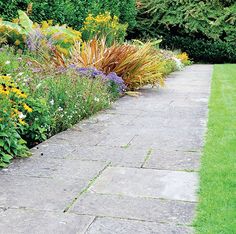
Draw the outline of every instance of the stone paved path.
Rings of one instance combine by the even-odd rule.
[[[136,98],[126,96],[115,103],[113,108],[79,124],[67,131],[56,135],[33,150],[35,156],[22,160],[15,160],[9,169],[0,171],[0,234],[26,233],[33,234],[63,233],[68,234],[82,233],[93,234],[110,234],[189,233],[193,232],[190,225],[194,215],[194,211],[197,200],[196,193],[198,186],[198,173],[201,148],[202,149],[207,117],[207,106],[210,89],[212,66],[208,65],[193,65],[180,72],[173,73],[169,78],[164,89],[144,89],[141,96]]]

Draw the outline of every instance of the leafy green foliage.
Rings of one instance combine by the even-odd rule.
[[[24,157],[29,155],[28,150],[26,146],[26,142],[22,139],[17,130],[16,125],[19,125],[13,116],[12,109],[12,103],[10,99],[0,90],[0,144],[0,167],[5,167],[9,164],[11,159],[15,156]]]
[[[226,51],[235,51],[236,25],[236,1],[230,1],[208,0],[204,1],[194,0],[189,1],[169,0],[140,0],[139,9],[138,22],[137,27],[135,32],[141,37],[158,37],[163,36],[163,40],[165,44],[172,45],[169,43],[165,43],[166,35],[169,35],[168,41],[172,37],[192,37],[192,42],[197,41],[197,43],[203,44],[204,50],[201,50],[198,46],[198,55],[192,53],[194,55],[194,59],[199,60],[199,57],[204,58],[204,53],[206,53],[208,58],[205,61],[217,61],[217,57],[221,57],[221,62],[224,56],[225,57],[229,58],[222,61],[224,62],[232,61],[231,56],[227,57],[230,52]],[[182,44],[174,43],[174,48],[185,50]],[[186,46],[191,46],[189,40],[185,42]],[[215,46],[210,46],[208,45],[213,42]],[[220,46],[225,47],[220,51]],[[205,43],[199,43],[201,39]],[[188,51],[191,56],[191,53],[188,49]]]
[[[209,38],[216,40],[217,39],[223,39],[227,41],[231,41],[235,40],[236,36],[236,32],[235,28],[236,24],[236,3],[232,3],[229,7],[225,7],[222,0],[220,3],[219,0],[210,0],[204,1],[193,0],[186,2],[187,1],[169,0],[141,0],[140,13],[140,17],[144,16],[144,19],[140,23],[149,27],[153,25],[157,26],[157,30],[168,29],[166,30],[174,31],[179,29],[186,33],[197,33]],[[147,15],[151,17],[150,19],[145,18]]]
[[[49,106],[47,105],[45,97],[41,96],[42,97],[38,97],[34,96],[33,98],[31,97],[27,99],[27,103],[31,108],[32,106],[32,112],[28,113],[25,119],[26,125],[21,125],[18,129],[18,131],[22,138],[26,141],[28,146],[31,147],[36,145],[44,141],[50,136],[51,126],[53,122],[52,116],[50,115]]]
[[[53,121],[50,131],[50,136],[64,130],[70,127],[74,124],[100,110],[108,107],[110,103],[111,98],[107,91],[107,87],[99,80],[91,80],[84,78],[80,77],[75,73],[71,71],[66,71],[65,73],[58,75],[50,75],[45,79],[40,82],[40,86],[35,92],[34,96],[44,96],[49,107],[50,115]]]
[[[26,47],[32,51],[43,50],[53,49],[53,47],[63,54],[68,55],[71,45],[73,45],[75,40],[81,40],[81,33],[68,27],[65,25],[52,25],[53,21],[43,21],[41,24],[33,23],[26,13],[20,10],[18,12],[19,18],[14,20],[15,22],[4,21],[0,20],[0,37],[5,38],[8,44],[17,46],[21,48],[21,49]],[[4,45],[5,41],[2,42]]]
[[[19,23],[26,33],[28,33],[32,31],[33,27],[33,23],[29,18],[26,13],[20,10],[18,10],[19,19]]]
[[[54,19],[55,23],[66,24],[76,29],[80,29],[83,22],[89,13],[96,15],[108,11],[113,15],[118,16],[122,21],[122,23],[128,23],[130,28],[134,27],[136,23],[135,17],[136,15],[135,0],[74,0],[44,0],[40,1],[36,0],[12,0],[10,1],[0,0],[0,17],[9,20],[16,17],[19,9],[26,11],[29,3],[32,3],[32,10],[31,19],[34,21],[39,22],[50,19]]]
[[[190,57],[196,61],[211,63],[235,63],[236,61],[236,43],[231,43],[218,40],[216,41],[204,39],[200,39],[193,37],[187,36],[189,35],[181,36],[169,35],[165,34],[164,39],[161,45],[163,48],[167,48],[172,50],[178,48],[180,48],[188,53]]]

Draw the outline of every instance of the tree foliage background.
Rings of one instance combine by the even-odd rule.
[[[185,50],[198,60],[203,60],[213,62],[215,61],[220,62],[231,62],[236,61],[236,0],[138,0],[138,8],[137,27],[134,33],[140,37],[158,37],[163,36],[163,46],[180,48]]]
[[[0,0],[0,17],[9,20],[17,16],[17,10],[22,10],[26,11],[29,4],[32,3],[32,12],[30,17],[33,21],[40,22],[44,20],[53,19],[55,23],[66,24],[76,29],[80,28],[84,20],[89,13],[96,14],[103,13],[108,10],[113,15],[119,16],[122,23],[128,23],[130,29],[134,27],[136,23],[136,0],[6,0]]]

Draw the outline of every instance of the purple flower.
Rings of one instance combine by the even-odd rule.
[[[68,68],[75,69],[76,69],[76,65],[74,64],[70,64],[68,67]]]
[[[112,72],[110,73],[106,76],[109,81],[114,84],[117,85],[118,88],[120,93],[123,93],[126,89],[127,88],[122,78],[118,76],[117,75],[115,72]]]
[[[123,93],[126,89],[127,88],[122,78],[118,76],[115,72],[112,72],[106,75],[106,74],[99,70],[93,67],[87,68],[80,68],[73,64],[72,64],[68,66],[70,67],[69,68],[73,69],[81,76],[90,79],[100,79],[110,86],[111,87],[115,87],[119,93]]]
[[[106,75],[102,72],[98,70],[95,68],[76,68],[75,70],[81,75],[91,79],[98,78],[102,79],[102,80],[106,79]]]
[[[50,50],[53,46],[53,40],[50,36],[50,38],[48,38],[43,34],[39,28],[37,28],[32,31],[32,32],[28,34],[26,41],[26,44],[29,50],[32,51],[38,51],[43,48],[41,47],[46,45]],[[46,44],[42,43],[45,42],[46,42]]]

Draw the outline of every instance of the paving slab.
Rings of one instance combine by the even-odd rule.
[[[112,166],[121,166],[140,167],[144,163],[146,155],[147,155],[150,149],[150,148],[146,147],[140,148],[135,148],[131,146],[126,147],[126,146],[122,147],[102,146],[97,145],[99,146],[85,146],[77,147],[75,151],[72,152],[69,156],[69,158],[74,159],[81,160],[98,161],[105,162],[109,163],[110,162]]]
[[[14,209],[8,209],[8,210],[0,212],[0,233],[3,234],[47,234],[45,233],[51,234],[55,233],[62,234],[83,234],[87,229],[92,222],[95,217],[87,216],[81,216],[73,214],[68,214],[56,212],[38,211],[32,210],[18,209],[20,210]]]
[[[129,126],[129,133],[125,134],[125,127],[124,129],[114,126],[109,130],[113,130],[108,134],[104,135],[104,139],[97,145],[99,146],[122,147],[128,147],[128,145],[132,146],[135,148],[149,148],[153,147],[158,148],[163,150],[167,148],[167,147],[176,150],[190,151],[191,150],[199,150],[202,146],[204,142],[204,130],[206,129],[201,126],[197,127],[187,127],[183,125],[177,125],[173,127],[167,127],[160,125],[162,124],[152,126],[152,124],[150,121],[149,125],[146,123],[140,126],[134,124]]]
[[[197,173],[193,172],[171,171],[164,170],[142,169],[133,168],[113,167],[108,167],[102,174],[95,182],[90,189],[90,191],[98,193],[107,194],[111,194],[124,195],[134,197],[142,197],[161,198],[173,200],[180,200],[185,201],[196,202],[197,200],[196,194],[198,183],[198,178]]]
[[[0,207],[7,208],[23,208],[43,210],[55,210],[63,212],[64,210],[83,189],[86,188],[88,181],[81,179],[74,180],[50,178],[44,178],[21,176],[17,176],[1,175],[1,181],[4,181],[4,185],[0,187]]]
[[[1,180],[5,182],[3,186],[0,187],[0,207],[20,208],[21,207],[44,210],[57,210],[64,211],[71,203],[75,197],[87,187],[91,180],[92,180],[105,168],[107,164],[103,162],[94,162],[70,160],[53,160],[41,161],[32,159],[32,160],[25,163],[17,163],[5,171],[1,171]]]
[[[77,146],[86,145],[97,145],[102,139],[103,141],[103,134],[99,131],[93,131],[89,129],[83,130],[80,129],[76,130],[70,130],[72,129],[65,131],[58,134],[52,137],[47,141],[51,143],[57,142],[57,144],[61,144],[61,145],[65,144],[72,148]]]
[[[100,194],[94,193],[87,193],[80,197],[76,202],[70,211],[70,212],[78,214],[85,214],[95,216],[104,217],[112,217],[145,221],[151,221],[168,223],[181,224],[190,224],[194,216],[195,203],[191,202],[175,201],[171,200],[134,197],[119,195]]]
[[[62,143],[56,141],[50,142],[50,140],[48,140],[35,147],[31,150],[32,154],[32,157],[38,157],[49,158],[47,157],[54,158],[60,158],[65,157],[74,150],[74,148],[64,142]]]
[[[197,152],[189,151],[190,152],[174,150],[170,151],[156,149],[152,149],[149,160],[147,160],[145,164],[142,166],[145,168],[160,169],[167,170],[173,170],[194,171],[198,171],[200,166],[200,156],[201,152]]]
[[[173,225],[169,224],[165,224],[153,222],[148,222],[132,220],[117,219],[111,218],[97,218],[92,224],[86,232],[86,234],[120,234],[187,234],[192,233],[192,229],[188,227],[178,226]]]
[[[192,151],[199,151],[202,147],[204,143],[204,132],[202,128],[180,128],[182,129],[177,128],[161,127],[158,129],[154,129],[146,130],[145,134],[141,134],[137,135],[136,136],[131,142],[131,145],[135,147],[145,147],[156,148],[164,150],[169,149],[173,150]]]
[[[83,161],[70,159],[66,160],[66,159],[41,158],[36,158],[32,157],[30,158],[17,160],[15,163],[14,161],[7,170],[0,172],[0,175],[4,174],[5,175],[14,175],[18,176],[20,175],[24,176],[39,177],[46,177],[60,179],[66,179],[71,180],[75,179],[82,180],[88,180],[88,181],[94,177],[101,171],[105,168],[108,163],[104,162],[87,161]],[[34,165],[34,167],[31,166]]]

